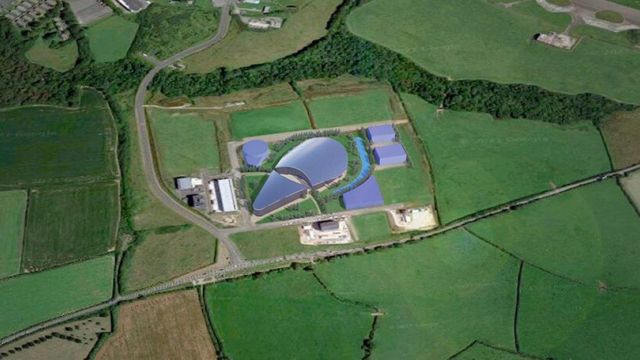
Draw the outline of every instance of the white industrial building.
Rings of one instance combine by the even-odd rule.
[[[233,182],[230,178],[224,178],[222,179],[216,179],[208,181],[208,188],[211,207],[214,212],[231,212],[238,211],[238,209]]]

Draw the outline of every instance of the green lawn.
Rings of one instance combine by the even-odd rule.
[[[114,256],[106,256],[42,272],[31,274],[26,274],[0,281],[0,303],[2,307],[0,314],[0,338],[40,322],[108,300],[112,296]]]
[[[231,131],[234,139],[238,140],[247,137],[310,129],[310,124],[303,104],[299,100],[285,105],[236,112],[231,115]]]
[[[269,274],[258,280],[247,278],[231,282],[222,282],[206,288],[206,302],[213,326],[222,343],[226,355],[234,359],[357,359],[362,357],[363,352],[360,348],[363,340],[368,334],[372,322],[371,309],[364,306],[338,300],[325,290],[312,274],[304,271],[287,271],[283,273]]]
[[[116,15],[91,25],[86,32],[92,54],[95,60],[100,63],[116,61],[125,58],[136,36],[139,25],[124,18]]]
[[[397,167],[381,170],[376,170],[375,175],[381,189],[386,204],[391,204],[404,203],[411,205],[420,206],[433,203],[432,186],[429,171],[424,161],[424,157],[416,142],[419,141],[407,125],[396,127],[400,141],[403,145],[407,154],[410,166]]]
[[[308,105],[312,116],[318,128],[332,127],[371,122],[390,120],[393,119],[393,110],[391,106],[391,98],[388,89],[375,89],[352,95],[344,95],[323,97],[309,100]]]
[[[403,95],[403,99],[419,136],[424,142],[433,169],[438,209],[442,222],[447,223],[458,218],[529,195],[610,170],[607,154],[597,129],[590,123],[580,123],[562,126],[543,122],[526,120],[494,120],[487,114],[446,111],[436,114],[436,107],[413,95]]]
[[[119,186],[114,182],[98,184],[71,186],[60,188],[45,188],[33,189],[30,194],[25,242],[22,264],[23,269],[30,271],[38,270],[103,254],[114,249],[119,217]]]
[[[265,32],[242,30],[240,26],[233,22],[229,33],[225,39],[217,45],[189,57],[185,61],[187,68],[187,72],[206,73],[221,67],[232,68],[238,68],[272,61],[294,53],[326,34],[326,24],[341,0],[291,0],[286,3],[298,5],[298,11],[291,13],[279,13],[278,16],[286,15],[286,20],[281,30]]]
[[[637,335],[640,331],[640,296],[637,291],[600,291],[594,286],[585,286],[567,281],[526,265],[523,271],[518,323],[518,332],[521,351],[531,354],[538,354],[541,358],[566,359],[635,359],[640,357]]]
[[[204,171],[215,173],[219,171],[220,161],[215,126],[213,121],[205,119],[195,113],[172,112],[158,109],[154,109],[150,112],[151,124],[155,146],[158,153],[161,170],[164,176],[170,178],[187,175],[192,175]]]
[[[20,264],[23,241],[25,212],[27,203],[27,192],[19,189],[14,191],[0,191],[0,198],[0,279],[6,277],[20,273]]]
[[[613,23],[623,23],[624,21],[624,17],[620,13],[613,11],[607,10],[604,10],[596,12],[595,17],[601,20],[607,21]]]
[[[253,202],[257,196],[264,183],[269,176],[265,174],[252,174],[250,175],[244,175],[243,178],[244,179],[246,196]]]
[[[500,247],[531,263],[560,275],[594,285],[598,282],[611,286],[626,287],[640,287],[640,279],[635,271],[629,271],[635,268],[640,251],[640,243],[637,238],[640,233],[640,219],[621,189],[614,180],[608,180],[565,193],[518,209],[512,212],[475,223],[469,226],[472,231]]]
[[[637,209],[640,211],[640,171],[637,171],[621,179],[620,182],[623,188],[628,196],[632,201]]]
[[[72,179],[113,178],[118,174],[115,156],[116,136],[115,125],[107,104],[101,94],[94,90],[85,88],[82,94],[80,109],[48,106],[29,106],[0,110],[0,126],[3,136],[0,146],[0,169],[0,184],[25,185]]]
[[[250,260],[275,257],[287,254],[292,254],[307,251],[313,251],[317,249],[316,247],[306,246],[302,245],[299,240],[299,235],[295,226],[291,226],[272,229],[249,232],[238,233],[231,235],[231,239],[236,245],[244,257]]]
[[[359,242],[370,243],[383,242],[391,239],[392,235],[387,215],[384,211],[375,213],[353,216],[351,220],[357,234]]]
[[[640,103],[640,83],[632,79],[640,78],[640,57],[636,50],[586,38],[572,51],[566,51],[532,41],[532,35],[544,31],[562,32],[571,20],[566,15],[563,23],[547,21],[547,15],[541,17],[539,9],[534,12],[519,11],[518,4],[512,8],[506,8],[485,0],[422,0],[373,0],[354,10],[349,16],[347,23],[350,30],[357,35],[391,49],[405,56],[431,72],[455,79],[484,79],[500,83],[520,83],[537,85],[553,91],[573,94],[587,92],[595,93],[626,102]]]
[[[76,41],[68,41],[58,48],[50,48],[48,42],[40,37],[36,39],[32,47],[25,52],[25,56],[30,62],[61,72],[65,72],[71,69],[75,66],[78,56],[78,47]]]
[[[147,287],[177,277],[215,262],[217,241],[210,234],[198,227],[190,226],[185,227],[165,228],[142,233],[134,246],[127,252],[122,270],[123,288],[129,291]]]
[[[512,351],[507,351],[498,349],[485,345],[481,343],[476,343],[472,345],[472,346],[456,356],[449,359],[452,360],[520,360],[533,359],[535,358],[524,357]]]
[[[317,265],[316,271],[327,287],[339,297],[376,306],[383,314],[378,323],[373,342],[373,356],[382,359],[446,359],[477,339],[507,349],[513,349],[513,315],[518,267],[517,260],[480,241],[461,229],[426,241],[396,249],[360,256],[355,256]]]

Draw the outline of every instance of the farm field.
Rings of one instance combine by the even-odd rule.
[[[287,0],[287,4],[298,5],[298,10],[294,13],[288,14],[282,28],[278,30],[265,32],[242,30],[240,25],[233,23],[226,38],[219,44],[189,57],[185,61],[187,67],[186,71],[193,73],[206,73],[222,67],[229,68],[238,68],[272,61],[294,53],[326,34],[326,25],[334,11],[341,2],[340,0]]]
[[[115,240],[119,219],[119,188],[115,182],[98,184],[70,186],[59,188],[42,188],[32,190],[30,195],[24,250],[22,261],[22,268],[27,271],[34,271],[100,255],[112,250],[115,246]]]
[[[268,274],[256,280],[247,278],[231,282],[220,283],[206,287],[206,298],[207,306],[214,329],[220,337],[225,354],[234,359],[316,359],[329,358],[352,359],[360,358],[363,353],[361,349],[362,341],[366,338],[372,323],[371,308],[338,300],[325,290],[311,273],[302,271],[284,271],[286,272]]]
[[[570,282],[529,266],[525,266],[522,276],[521,295],[518,323],[518,331],[521,350],[526,353],[537,354],[544,358],[605,359],[632,359],[640,356],[640,349],[637,345],[637,334],[640,330],[640,314],[637,310],[640,306],[640,296],[637,291],[625,290],[614,291],[605,289],[598,289],[593,283],[586,286]]]
[[[0,314],[0,338],[4,337],[21,329],[66,313],[77,310],[108,300],[112,296],[114,256],[101,257],[33,274],[26,274],[0,281],[0,300],[3,310]]]
[[[604,145],[598,132],[592,124],[586,122],[563,126],[531,120],[495,120],[486,114],[450,111],[436,112],[436,107],[413,95],[402,95],[403,99],[419,136],[423,141],[433,170],[439,214],[442,222],[447,223],[464,216],[504,203],[610,170],[609,162]]]
[[[408,125],[404,125],[396,127],[400,141],[403,145],[408,157],[410,165],[406,166],[396,167],[380,170],[376,170],[374,174],[379,184],[386,204],[391,204],[404,203],[410,205],[420,206],[433,203],[433,196],[432,185],[429,170],[426,164],[422,153],[422,149],[418,148],[417,139]]]
[[[610,154],[615,167],[621,168],[640,163],[640,144],[637,140],[640,136],[640,110],[636,110],[631,112],[620,112],[615,114],[604,122],[603,129],[603,134]]]
[[[315,268],[317,275],[335,295],[346,300],[365,303],[377,307],[382,314],[375,333],[373,354],[378,358],[424,359],[445,359],[461,350],[475,340],[481,340],[492,345],[513,350],[513,314],[518,268],[517,260],[480,241],[461,229],[423,242],[407,245],[401,248],[319,264]]]
[[[631,199],[635,206],[640,212],[640,171],[637,171],[620,180],[621,185],[630,199]]]
[[[235,112],[231,115],[231,131],[234,139],[238,140],[247,137],[310,129],[310,125],[308,117],[303,105],[300,101],[295,101],[285,105]]]
[[[6,277],[20,273],[20,264],[23,242],[25,213],[27,202],[27,193],[22,190],[17,190],[13,191],[0,191],[0,231],[0,269],[0,279]]]
[[[178,176],[194,175],[203,171],[215,173],[219,171],[220,165],[220,159],[214,122],[206,119],[195,113],[172,112],[158,109],[149,110],[154,144],[157,152],[161,171],[164,177],[169,181]]]
[[[196,290],[190,290],[165,294],[122,305],[119,309],[115,332],[106,341],[96,355],[96,360],[137,359],[216,359],[216,352],[209,335]]]
[[[553,91],[574,94],[588,92],[631,103],[640,103],[640,85],[631,79],[640,77],[640,59],[636,50],[588,38],[583,39],[571,53],[531,41],[533,35],[542,31],[562,32],[569,23],[568,16],[564,26],[541,18],[532,13],[518,11],[518,4],[508,9],[487,1],[467,0],[458,1],[438,0],[417,1],[411,0],[374,0],[363,5],[350,14],[347,22],[349,29],[356,35],[389,48],[407,57],[431,72],[454,79],[484,79],[501,83],[515,83],[534,84]]]
[[[198,227],[187,225],[186,226],[163,228],[142,233],[132,249],[131,247],[125,257],[122,269],[122,279],[121,283],[124,289],[128,291],[144,288],[160,282],[169,280],[215,262],[217,242],[210,234]]]
[[[136,20],[140,27],[138,34],[132,46],[133,51],[140,52],[155,56],[159,59],[164,59],[180,51],[207,39],[215,34],[218,23],[218,15],[211,2],[206,0],[195,0],[192,5],[166,1],[155,2],[144,11],[138,14]]]
[[[640,280],[635,272],[630,271],[635,265],[640,248],[637,236],[640,232],[640,218],[614,179],[583,187],[521,208],[516,211],[469,225],[469,229],[488,241],[525,260],[553,273],[594,286],[598,283],[605,287],[640,287]]]
[[[48,42],[40,37],[41,38],[36,39],[33,45],[29,50],[25,52],[25,57],[31,62],[60,72],[64,72],[70,70],[75,66],[78,56],[78,47],[76,41],[68,41],[58,49],[50,48]]]
[[[308,100],[308,106],[318,128],[323,128],[357,124],[362,123],[391,120],[393,117],[393,110],[391,104],[391,95],[388,90],[383,88],[363,92],[351,95],[342,95],[322,97]]]
[[[116,15],[110,17],[90,26],[86,32],[90,48],[94,58],[98,63],[103,63],[116,61],[126,57],[138,31],[139,25],[120,16]]]
[[[5,135],[0,143],[0,166],[4,171],[0,172],[0,185],[26,185],[74,179],[114,178],[117,174],[117,166],[115,157],[116,133],[114,122],[106,102],[100,93],[92,89],[85,88],[82,92],[80,109],[48,106],[29,106],[0,110],[0,124]]]
[[[300,244],[297,228],[294,226],[258,231],[238,233],[231,235],[231,239],[236,245],[238,249],[247,260],[251,260],[265,258],[269,258],[286,254],[290,254],[308,251],[310,247]]]

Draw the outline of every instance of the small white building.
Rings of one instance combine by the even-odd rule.
[[[201,178],[191,177],[180,177],[175,179],[175,185],[177,190],[190,190],[202,185],[203,185],[203,181]]]

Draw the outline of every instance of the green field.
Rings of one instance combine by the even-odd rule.
[[[119,217],[119,186],[115,183],[103,183],[101,184],[70,186],[59,188],[51,188],[33,189],[30,194],[25,242],[22,264],[23,269],[30,271],[38,270],[103,254],[115,248],[115,239]]]
[[[70,70],[75,66],[78,56],[78,47],[76,41],[69,41],[67,42],[59,48],[50,48],[49,43],[41,38],[37,38],[31,48],[25,52],[25,57],[31,62],[60,72],[64,72]]]
[[[480,340],[502,348],[513,349],[513,315],[518,267],[517,261],[465,232],[458,230],[430,240],[396,249],[360,256],[356,256],[317,265],[315,271],[332,292],[346,300],[363,302],[377,307],[383,314],[379,320],[374,339],[373,356],[382,359],[445,359],[461,350],[475,340]]]
[[[249,175],[243,175],[243,179],[245,186],[244,190],[247,197],[253,202],[257,196],[268,176],[269,175],[263,174],[251,174]]]
[[[351,220],[357,234],[359,242],[369,243],[382,242],[391,239],[392,236],[388,218],[386,213],[382,212],[375,213],[353,216]]]
[[[236,112],[231,115],[231,131],[234,139],[238,140],[247,137],[310,129],[310,124],[303,103],[297,101],[284,105]]]
[[[521,352],[539,355],[543,358],[564,359],[635,359],[640,357],[640,348],[637,341],[637,335],[640,331],[640,294],[636,291],[615,291],[599,290],[594,286],[585,286],[568,281],[528,266],[523,270],[518,323],[518,329]]]
[[[629,112],[620,112],[615,114],[605,122],[602,128],[607,147],[615,167],[620,168],[631,166],[640,162],[640,142],[636,140],[640,137],[640,109]]]
[[[606,10],[602,10],[595,13],[595,17],[601,20],[602,20],[614,23],[623,23],[624,21],[624,17],[620,13],[613,11]]]
[[[152,130],[155,146],[158,154],[161,171],[163,176],[171,179],[178,176],[194,175],[202,171],[218,173],[220,164],[220,160],[216,135],[216,129],[213,121],[205,119],[195,113],[172,112],[156,109],[150,112]]]
[[[127,252],[122,270],[123,282],[123,288],[129,291],[151,286],[160,282],[169,280],[215,262],[216,254],[216,239],[201,228],[189,225],[184,227],[164,228],[142,233],[134,246]]]
[[[469,226],[472,231],[487,240],[529,262],[557,274],[595,286],[596,282],[609,286],[620,287],[640,287],[640,279],[634,271],[630,271],[637,263],[637,256],[640,252],[640,243],[637,238],[640,233],[640,219],[618,185],[613,179],[580,188],[521,208],[515,211],[476,223]]]
[[[518,360],[535,359],[537,358],[526,357],[516,353],[512,350],[508,351],[495,348],[476,342],[469,348],[453,357],[449,358],[451,360]]]
[[[220,338],[226,355],[234,359],[360,359],[363,353],[360,348],[363,340],[367,335],[372,323],[371,309],[364,306],[338,300],[330,295],[310,273],[302,271],[287,271],[283,273],[269,274],[258,280],[247,278],[232,282],[222,282],[206,288],[206,301],[213,327]]]
[[[185,3],[164,1],[155,2],[144,11],[139,13],[136,20],[140,27],[138,34],[132,47],[134,51],[144,53],[155,56],[159,59],[163,59],[211,37],[215,34],[218,23],[217,11],[213,7],[211,1],[205,0],[195,0],[193,6]]]
[[[27,193],[22,190],[16,190],[14,191],[0,191],[0,198],[0,279],[6,277],[20,273],[20,264],[23,241],[25,212],[27,203]]]
[[[249,260],[266,258],[270,258],[287,254],[292,254],[307,251],[313,251],[317,247],[304,246],[299,241],[299,236],[295,226],[290,226],[258,231],[238,233],[231,235],[231,239],[236,245],[244,257]]]
[[[372,0],[350,13],[347,23],[352,33],[402,54],[431,72],[454,79],[484,79],[500,83],[520,83],[537,85],[553,91],[573,94],[590,92],[627,102],[640,103],[640,83],[632,79],[640,78],[640,57],[636,50],[607,43],[585,37],[572,52],[540,44],[531,39],[534,34],[544,31],[562,32],[571,20],[567,15],[562,23],[548,20],[549,15],[540,15],[540,11],[521,11],[520,6],[530,7],[533,0],[529,0],[508,8],[482,0],[423,0]]]
[[[258,221],[259,224],[271,222],[276,221],[282,221],[297,218],[319,215],[320,212],[314,200],[310,197],[304,200],[286,207],[267,216]]]
[[[588,122],[563,126],[531,120],[494,120],[487,114],[450,111],[436,112],[436,107],[413,95],[403,95],[403,99],[419,136],[424,142],[433,169],[439,214],[443,223],[507,202],[610,170],[609,160],[600,136],[595,127]]]
[[[637,209],[640,211],[640,171],[637,171],[620,180],[621,185],[630,199],[631,199]]]
[[[0,314],[0,338],[40,322],[108,300],[112,296],[114,256],[105,256],[90,260],[50,270],[32,274],[26,274],[0,281],[0,303],[2,307]]]
[[[422,153],[415,142],[419,141],[407,125],[396,127],[400,141],[403,145],[407,154],[410,165],[408,166],[396,167],[382,170],[378,170],[374,173],[379,184],[384,198],[385,204],[393,204],[404,203],[408,205],[412,205],[419,206],[433,203],[432,186],[429,172]]]
[[[116,15],[108,18],[90,26],[86,32],[92,54],[95,60],[100,63],[116,61],[125,58],[136,36],[139,25],[124,18]]]
[[[94,90],[85,88],[82,93],[81,108],[64,108],[49,106],[29,106],[0,110],[0,125],[3,135],[0,141],[0,169],[0,185],[24,185],[66,180],[72,178],[86,180],[96,178],[114,178],[117,174],[117,166],[115,157],[116,133],[114,122],[107,104],[101,94]]]
[[[206,73],[221,67],[232,68],[238,68],[272,61],[294,53],[326,34],[326,24],[341,0],[287,0],[286,3],[298,5],[298,10],[290,14],[279,12],[278,16],[286,15],[286,19],[282,28],[275,31],[262,32],[258,31],[241,30],[241,26],[233,22],[227,37],[217,45],[189,57],[185,61],[187,68],[187,72]],[[265,5],[270,2],[262,1]],[[283,4],[281,0],[276,3]]]
[[[309,100],[308,105],[312,116],[318,128],[332,127],[371,122],[390,120],[393,119],[393,110],[391,104],[391,97],[388,89],[375,89],[352,95],[344,95],[323,97]]]

